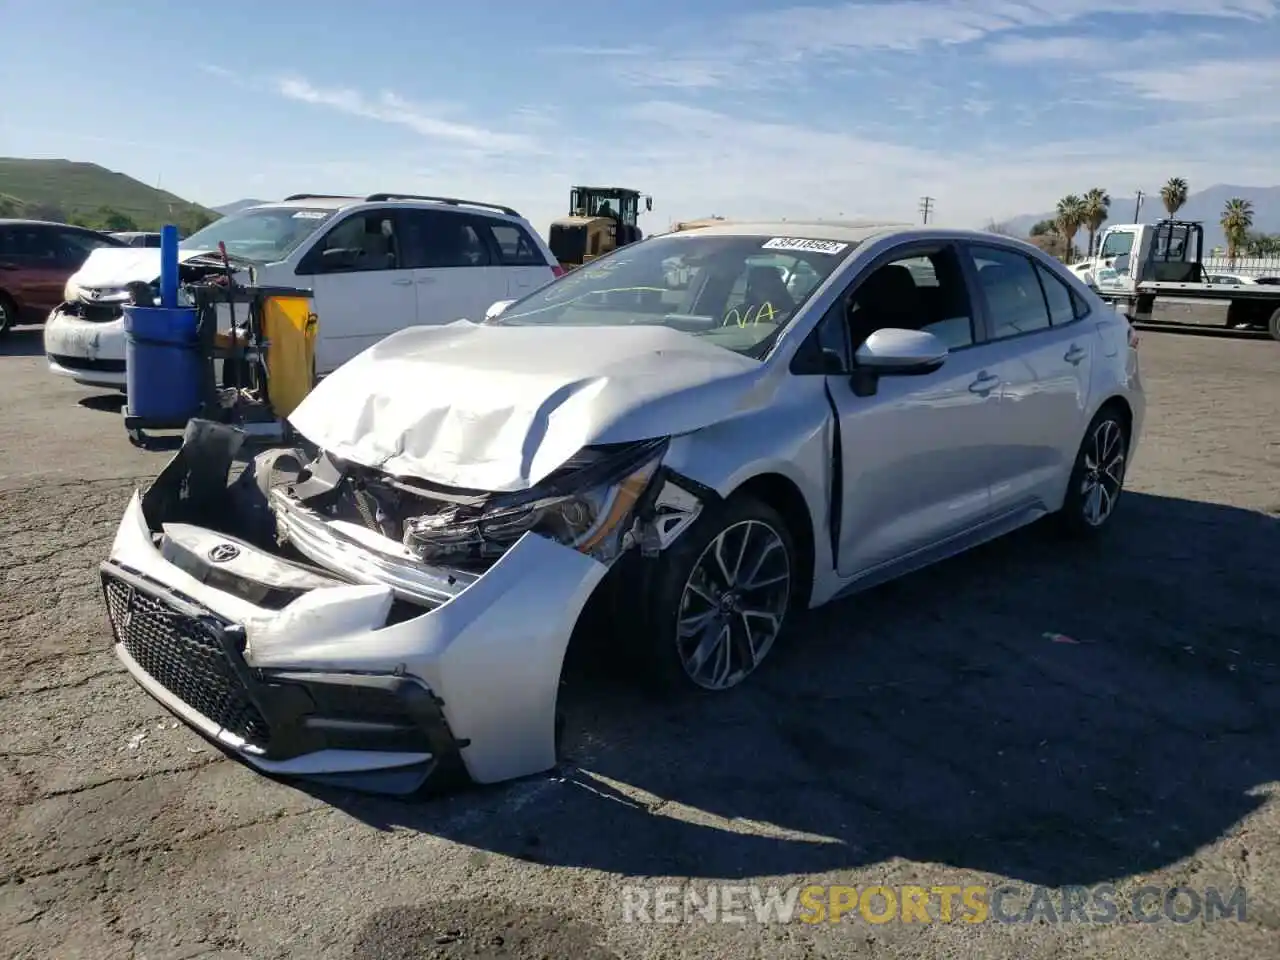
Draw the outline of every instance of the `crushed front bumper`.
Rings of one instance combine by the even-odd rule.
[[[44,330],[44,348],[51,372],[90,386],[123,387],[126,381],[125,334],[123,321],[120,317],[88,319],[57,307],[48,317]]]
[[[334,573],[332,585],[314,587],[290,599],[248,599],[213,561],[196,570],[157,542],[138,493],[133,495],[101,573],[118,658],[149,693],[202,734],[266,773],[310,778],[375,792],[408,793],[450,773],[463,772],[474,782],[491,783],[544,771],[556,763],[556,703],[564,654],[576,622],[607,568],[588,556],[528,533],[482,575],[425,567],[392,542],[369,531],[328,520],[296,504],[292,508],[273,501],[278,528],[314,566]],[[291,562],[212,530],[187,527],[189,531],[224,549],[229,545],[267,575]]]

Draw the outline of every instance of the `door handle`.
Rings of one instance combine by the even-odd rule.
[[[1072,344],[1069,350],[1064,356],[1065,361],[1073,365],[1078,365],[1087,356],[1087,352],[1075,344]]]
[[[410,285],[414,282],[412,279],[404,278],[398,278],[391,281],[393,285],[398,285],[402,286],[406,285]]]
[[[971,383],[968,388],[970,392],[984,396],[990,393],[1000,381],[998,377],[982,371],[976,380]]]

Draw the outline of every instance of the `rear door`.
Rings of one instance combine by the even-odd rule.
[[[1062,281],[1024,252],[999,246],[974,244],[967,248],[976,279],[978,299],[993,360],[993,371],[1000,378],[1000,422],[1007,435],[1001,458],[993,464],[992,509],[999,513],[1039,506],[1052,506],[1072,465],[1085,424],[1091,372],[1097,342],[1095,326],[1084,319],[1087,309]]]
[[[503,267],[506,281],[506,297],[512,299],[522,298],[555,278],[550,265],[540,246],[523,226],[513,222],[484,218]]]
[[[417,303],[413,271],[404,267],[396,211],[385,207],[355,212],[336,221],[304,256],[297,269],[299,284],[312,288],[318,322],[316,349],[316,370],[324,375],[389,334],[416,323]]]
[[[429,325],[447,324],[463,318],[479,323],[492,303],[507,298],[505,272],[487,234],[484,218],[452,209],[406,208],[402,213],[407,263],[412,267],[417,299],[417,323]]]

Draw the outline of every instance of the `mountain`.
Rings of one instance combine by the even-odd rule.
[[[226,216],[257,205],[270,202],[265,200],[255,199],[242,199],[227,204],[213,207],[212,210],[221,215]]]
[[[1236,197],[1251,200],[1254,211],[1253,232],[1280,233],[1280,186],[1262,187],[1219,184],[1190,194],[1186,204],[1177,212],[1178,219],[1203,222],[1205,255],[1214,247],[1225,247],[1225,240],[1219,223],[1226,201]],[[1159,188],[1154,188],[1144,196],[1139,222],[1150,223],[1167,216],[1159,197]],[[1112,195],[1110,223],[1132,223],[1136,198]],[[1053,212],[1017,216],[1004,222],[1003,226],[1014,234],[1026,237],[1034,223],[1055,217]]]
[[[138,229],[158,229],[163,223],[176,223],[189,230],[214,218],[213,212],[173,194],[147,185],[122,173],[114,172],[96,164],[59,159],[0,158],[0,215],[19,216],[74,222],[107,229],[130,229],[119,217],[127,218]]]

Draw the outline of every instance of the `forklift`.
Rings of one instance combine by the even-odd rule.
[[[549,245],[558,262],[566,270],[571,270],[614,249],[642,240],[643,235],[637,223],[642,200],[646,211],[652,211],[652,198],[630,188],[575,186],[571,188],[569,215],[552,222],[549,235]]]

